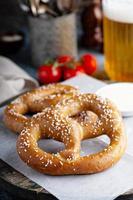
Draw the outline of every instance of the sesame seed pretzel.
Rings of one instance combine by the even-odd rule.
[[[96,95],[92,94],[85,94],[81,95],[76,95],[69,99],[65,99],[60,102],[54,107],[50,107],[46,108],[43,112],[33,116],[33,117],[26,125],[26,126],[19,136],[17,142],[17,150],[20,158],[30,166],[38,171],[46,174],[55,175],[80,174],[87,174],[96,173],[105,170],[113,165],[121,158],[125,151],[126,145],[126,136],[124,132],[123,123],[120,114],[115,106],[108,100],[104,100]],[[110,144],[100,152],[82,157],[80,155],[80,142],[85,139],[95,137],[102,134],[106,134],[110,139]],[[65,146],[65,150],[59,152],[55,154],[51,154],[44,151],[38,147],[37,141],[42,138],[47,137],[47,136],[59,141],[63,142]],[[95,113],[98,117],[93,125],[90,131],[88,127],[78,123],[78,121],[70,117],[76,115],[82,111],[91,111]]]
[[[24,115],[30,113],[35,113],[40,112],[45,108],[52,105],[56,105],[61,99],[65,97],[65,95],[72,94],[77,92],[79,91],[75,88],[71,86],[60,84],[51,84],[46,87],[44,86],[41,87],[33,90],[24,94],[19,97],[14,101],[6,107],[4,114],[4,121],[7,127],[13,131],[16,132],[20,133],[23,128],[28,119],[29,118]]]

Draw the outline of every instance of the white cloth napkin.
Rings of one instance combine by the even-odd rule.
[[[16,95],[31,89],[37,86],[38,86],[38,84],[36,80],[29,76],[29,75],[13,62],[9,59],[5,57],[1,56],[0,57],[0,103],[1,103],[9,98],[10,98]]]
[[[133,118],[128,118],[124,119],[126,128],[126,133],[128,137],[128,147],[126,153],[120,161],[113,167],[101,173],[96,174],[92,175],[68,176],[58,176],[54,177],[46,175],[41,174],[33,170],[21,161],[16,151],[16,143],[17,135],[11,133],[4,125],[2,121],[3,115],[3,107],[0,111],[0,158],[2,159],[14,168],[41,186],[61,200],[112,200],[121,194],[132,188],[133,188],[133,125]],[[101,87],[105,85],[105,83],[98,81],[88,77],[88,76],[83,75],[72,79],[66,82],[72,85],[78,86],[84,92],[94,92]],[[82,142],[82,149],[86,154],[98,151],[103,148],[106,144],[107,141],[105,137],[103,142],[102,138],[95,138],[97,139],[87,140]],[[42,148],[48,151],[56,152],[58,150],[62,148],[62,144],[58,142],[51,140],[41,140],[39,143]]]

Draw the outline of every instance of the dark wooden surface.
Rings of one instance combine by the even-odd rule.
[[[11,167],[1,160],[0,161],[0,186],[1,190],[5,191],[8,195],[9,196],[13,198],[11,199],[28,200],[54,200],[58,199],[56,198],[41,187],[23,175]],[[117,200],[129,200],[133,199],[133,190],[131,190],[126,193],[118,197]],[[6,199],[0,197],[0,200]]]
[[[18,172],[14,169],[1,160],[0,161],[0,188],[11,196],[15,198],[29,200],[40,200],[44,199],[51,200],[56,200],[56,198],[41,187],[32,181],[25,177],[25,176]]]

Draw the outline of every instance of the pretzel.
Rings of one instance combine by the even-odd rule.
[[[46,174],[55,175],[82,174],[90,174],[100,172],[112,166],[121,158],[125,151],[127,141],[125,133],[121,116],[116,107],[110,101],[106,99],[104,100],[96,95],[92,94],[85,94],[81,95],[76,95],[69,99],[64,99],[55,106],[48,107],[41,113],[34,115],[32,119],[30,119],[26,126],[19,136],[17,142],[17,150],[20,158],[30,166],[38,171]],[[110,139],[110,144],[100,152],[82,157],[80,155],[80,141],[89,138],[96,137],[105,133]],[[47,137],[47,136],[56,140],[63,142],[65,146],[65,150],[59,152],[55,154],[51,154],[46,152],[39,148],[37,142],[41,139]],[[92,127],[91,125],[92,130],[91,131],[87,125],[81,126],[78,121],[70,117],[76,115],[83,111],[91,111],[95,113],[98,117]]]
[[[24,94],[19,97],[14,101],[6,107],[4,115],[4,121],[7,127],[12,131],[20,133],[23,128],[25,124],[28,120],[28,117],[25,116],[25,114],[34,113],[40,112],[45,108],[52,105],[56,105],[56,103],[57,103],[68,94],[72,94],[78,91],[77,90],[77,89],[71,86],[59,84],[53,84],[51,85],[46,86],[48,87],[43,86],[39,88],[33,90]]]

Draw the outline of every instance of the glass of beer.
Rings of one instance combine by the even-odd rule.
[[[104,22],[104,41],[105,63],[105,69],[107,73],[111,80],[120,81],[126,81],[133,82],[133,0],[103,0]]]

